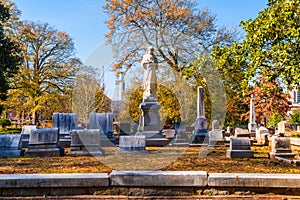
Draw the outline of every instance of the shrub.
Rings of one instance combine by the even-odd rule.
[[[7,127],[5,126],[10,126],[11,124],[10,120],[6,119],[0,119],[0,126],[3,128]]]
[[[293,124],[300,124],[300,111],[298,110],[293,110],[292,115],[291,113],[291,118],[290,123]]]
[[[279,122],[283,121],[284,120],[286,119],[281,115],[279,113],[275,112],[276,113],[273,113],[271,117],[269,117],[267,122],[267,126],[272,126],[277,127]]]

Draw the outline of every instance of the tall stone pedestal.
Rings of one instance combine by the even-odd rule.
[[[166,145],[170,142],[167,138],[166,140],[165,136],[161,134],[162,126],[158,112],[161,106],[158,104],[156,100],[145,100],[140,104],[140,108],[142,111],[142,116],[140,117],[140,121],[138,131],[136,134],[138,136],[145,136],[146,140],[146,146],[164,146]]]

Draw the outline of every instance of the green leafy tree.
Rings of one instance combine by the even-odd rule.
[[[42,111],[47,112],[49,103],[53,106],[58,105],[63,105],[64,103],[55,101],[53,99],[66,99],[65,96],[70,90],[74,76],[80,64],[80,61],[74,57],[74,44],[69,35],[64,32],[58,31],[46,23],[25,22],[18,26],[16,31],[18,42],[20,45],[24,59],[17,74],[12,79],[11,84],[11,88],[7,102],[14,100],[17,105],[21,105],[21,109],[28,109],[29,113],[32,117],[32,123],[37,124],[39,116],[36,115],[41,115]],[[23,97],[20,99],[16,99],[14,94],[19,94]],[[61,110],[56,110],[56,112],[61,112]],[[63,110],[69,109],[68,107]],[[61,106],[57,106],[59,109]]]
[[[272,126],[277,127],[279,122],[283,121],[285,119],[284,116],[283,116],[280,114],[276,112],[274,112],[271,117],[268,118],[267,122],[267,126]]]
[[[241,43],[247,51],[247,56],[246,58],[249,66],[245,72],[248,77],[251,78],[263,75],[266,79],[266,81],[274,80],[280,78],[287,86],[294,85],[299,85],[300,71],[300,50],[299,46],[300,28],[300,0],[269,0],[268,6],[265,10],[261,11],[256,19],[243,22],[241,24],[246,32],[246,39]],[[245,85],[249,82],[245,79],[244,83]]]
[[[20,53],[20,49],[17,43],[13,40],[12,33],[12,24],[17,22],[18,11],[13,3],[7,1],[1,0],[0,3],[0,60],[0,101],[7,99],[7,92],[9,88],[9,78],[15,74],[17,70],[21,60]],[[0,114],[3,107],[0,104]]]
[[[300,124],[300,111],[298,110],[293,110],[292,114],[291,115],[290,123],[295,124]]]
[[[268,102],[276,102],[272,107],[273,111],[277,111],[281,114],[286,111],[286,97],[279,97],[278,92],[284,93],[283,87],[295,85],[299,85],[299,37],[300,31],[299,24],[300,0],[269,0],[268,7],[259,13],[257,18],[253,20],[251,19],[241,23],[246,33],[246,37],[242,41],[233,43],[231,46],[214,48],[211,55],[215,64],[223,78],[226,92],[227,104],[226,123],[230,123],[234,125],[246,124],[248,120],[244,117],[240,118],[240,114],[249,112],[249,108],[245,102],[250,91],[257,87],[261,88],[259,92],[262,100],[266,97]],[[267,83],[277,84],[275,88],[269,89],[266,85],[261,83],[261,77],[264,77],[264,82]],[[273,96],[268,96],[273,93],[277,95]],[[284,109],[279,109],[282,104]],[[269,112],[267,116],[271,116]]]

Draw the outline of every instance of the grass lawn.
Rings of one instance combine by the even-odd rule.
[[[215,172],[222,173],[287,173],[300,174],[300,167],[287,165],[278,161],[268,159],[268,153],[271,147],[251,147],[255,152],[255,157],[251,159],[230,159],[225,157],[225,152],[230,147],[220,147],[216,148],[202,147],[189,147],[188,149],[178,148],[164,148],[147,148],[148,154],[133,155],[127,154],[115,155],[116,148],[106,149],[106,156],[94,157],[83,156],[73,157],[69,156],[59,157],[27,158],[0,158],[0,174],[6,174],[19,173],[23,174],[44,173],[97,173],[104,172],[108,173],[115,169],[116,170],[170,170],[174,171],[189,170],[202,170],[211,173]]]

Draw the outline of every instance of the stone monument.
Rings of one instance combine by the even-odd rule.
[[[146,138],[146,143],[152,146],[153,145],[157,144],[157,146],[164,146],[170,141],[163,137],[161,130],[162,130],[162,124],[159,116],[158,111],[161,107],[157,101],[156,94],[157,87],[157,83],[156,70],[158,69],[158,65],[157,60],[154,54],[154,47],[149,47],[144,55],[142,60],[141,65],[144,70],[144,74],[142,86],[144,91],[143,94],[143,101],[140,105],[140,109],[142,110],[142,114],[140,118],[139,124],[138,131],[135,135],[144,135]]]
[[[248,124],[248,131],[250,132],[250,136],[252,137],[256,137],[255,136],[257,125],[255,119],[255,111],[254,100],[254,96],[252,93],[250,101],[250,120]]]
[[[236,138],[238,137],[233,137],[231,138],[230,139],[230,149],[226,151],[226,157],[233,158],[253,158],[254,156],[254,152],[251,150],[250,139],[245,137]]]
[[[225,144],[225,141],[222,129],[220,127],[220,122],[218,120],[214,120],[212,123],[212,129],[209,133],[209,146],[215,147],[216,146],[221,146]]]
[[[117,152],[116,150],[116,154],[127,154],[134,153],[132,154],[148,153],[148,151],[146,151],[146,137],[143,135],[139,135],[141,136],[120,136],[119,141],[119,148],[120,148]]]
[[[197,108],[197,118],[195,122],[195,128],[194,132],[192,136],[192,143],[199,143],[208,144],[208,133],[207,120],[205,117],[204,98],[203,87],[199,86],[201,87],[198,87],[198,91]]]
[[[77,129],[77,114],[75,113],[54,113],[52,119],[52,128],[59,128],[59,142],[60,146],[65,147],[70,147],[71,141],[70,131]]]
[[[285,133],[287,128],[289,127],[290,123],[287,121],[282,121],[278,123],[278,133]]]
[[[22,127],[21,138],[21,147],[24,148],[28,148],[29,139],[30,133],[31,131],[37,129],[37,126],[35,125],[25,125]]]
[[[114,145],[111,143],[115,143],[115,139],[113,136],[113,113],[90,113],[89,120],[88,129],[100,129],[101,131],[101,146],[110,146]]]
[[[269,131],[266,127],[262,126],[260,126],[256,131],[256,139],[258,144],[268,145],[268,139]]]
[[[275,156],[279,157],[288,158],[294,158],[295,156],[294,152],[293,154],[291,148],[290,139],[286,137],[272,137],[272,142],[271,149],[272,147],[272,152],[269,153],[269,157],[271,158],[275,158]]]
[[[68,154],[68,155],[75,156],[91,156],[89,155],[96,156],[100,156],[105,155],[105,151],[101,148],[100,141],[100,136],[101,130],[99,129],[91,129],[87,130],[75,130],[71,131],[71,150]]]
[[[25,153],[25,157],[38,157],[57,156],[63,156],[64,154],[64,149],[59,146],[59,129],[57,128],[45,128],[43,129],[38,129],[31,131],[29,139],[29,148]]]
[[[186,132],[186,126],[184,122],[179,122],[181,123],[175,123],[175,138],[173,139],[174,141],[172,144],[175,146],[188,146],[189,144],[189,140],[188,136]]]
[[[24,151],[21,150],[21,138],[19,134],[0,134],[0,157],[11,158],[15,158],[19,157],[23,155]]]

